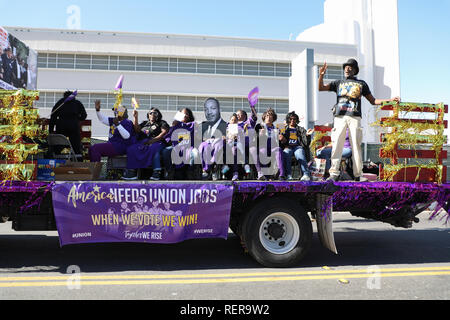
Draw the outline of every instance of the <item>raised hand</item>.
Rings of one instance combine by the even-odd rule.
[[[323,75],[321,76],[325,75],[328,67],[326,61],[322,67],[321,67],[319,71],[320,75]]]
[[[95,103],[95,107],[96,111],[100,111],[101,107],[101,102],[100,100],[96,100]]]

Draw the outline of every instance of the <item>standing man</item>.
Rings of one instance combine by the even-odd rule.
[[[66,91],[63,96],[55,105],[52,110],[49,125],[49,134],[55,133],[64,135],[68,137],[76,154],[82,154],[82,148],[80,126],[80,122],[85,120],[88,117],[84,106],[80,101],[75,99],[65,102],[64,101],[74,92],[70,91]],[[56,124],[56,130],[54,129]]]
[[[361,97],[363,96],[373,105],[379,105],[386,101],[393,101],[400,102],[400,98],[396,97],[388,100],[382,100],[374,98],[366,82],[355,77],[359,72],[358,62],[354,59],[350,59],[343,65],[345,80],[337,80],[325,85],[323,79],[327,69],[327,64],[320,68],[318,86],[320,91],[332,91],[337,93],[337,102],[334,108],[334,127],[331,134],[332,146],[330,176],[327,180],[338,181],[340,173],[339,169],[346,136],[347,128],[349,132],[349,137],[352,149],[353,172],[356,181],[368,181],[362,175],[363,164],[361,147],[362,139],[361,116],[362,118],[361,103]]]

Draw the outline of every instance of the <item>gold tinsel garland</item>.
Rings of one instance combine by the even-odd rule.
[[[374,122],[372,125],[387,128],[391,128],[391,132],[385,133],[382,145],[384,158],[397,159],[397,148],[416,151],[418,145],[423,144],[432,145],[427,149],[435,152],[436,158],[416,165],[396,164],[387,164],[385,159],[383,181],[393,181],[394,176],[403,169],[416,168],[418,171],[415,181],[419,179],[421,169],[429,169],[436,172],[436,182],[441,183],[442,181],[443,168],[439,156],[443,149],[443,146],[446,141],[444,134],[444,121],[445,107],[443,103],[435,104],[401,103],[397,104],[392,104],[393,108],[393,116]],[[403,118],[399,118],[400,112],[404,112],[406,116],[410,112],[434,114],[436,119],[426,123],[414,122],[413,119]],[[379,108],[382,109],[387,105],[391,105],[391,103],[385,103]],[[423,134],[427,131],[432,131],[433,135]]]
[[[121,105],[122,107],[123,97],[123,91],[121,88],[114,93],[116,96],[116,100],[114,106],[113,105],[113,110],[116,111],[118,110]]]
[[[29,91],[21,89],[16,91],[4,90],[0,90],[0,150],[4,156],[4,163],[0,164],[0,176],[2,181],[10,181],[14,180],[27,181],[32,179],[36,166],[32,163],[24,163],[30,155],[36,155],[39,151],[39,145],[34,143],[28,144],[23,142],[23,137],[34,138],[41,135],[41,129],[36,123],[39,118],[38,109],[33,108],[33,102],[39,98],[39,92],[35,91]]]

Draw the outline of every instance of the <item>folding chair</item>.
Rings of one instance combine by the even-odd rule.
[[[74,162],[78,162],[78,158],[82,158],[82,154],[75,154],[74,150],[71,144],[69,139],[65,136],[61,134],[49,134],[48,136],[49,152],[51,156],[55,159],[65,159],[70,160]],[[70,148],[70,153],[68,154],[60,154],[56,151],[59,149],[54,147]]]

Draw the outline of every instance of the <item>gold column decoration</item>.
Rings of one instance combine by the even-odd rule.
[[[39,91],[18,90],[0,90],[0,150],[3,155],[0,165],[0,179],[4,181],[12,180],[23,181],[28,181],[33,178],[36,166],[33,160],[27,161],[29,156],[36,155],[39,151],[39,145],[34,143],[25,143],[24,138],[34,138],[42,133],[40,127],[36,124],[39,117],[39,110],[33,107],[34,101],[39,99]]]

